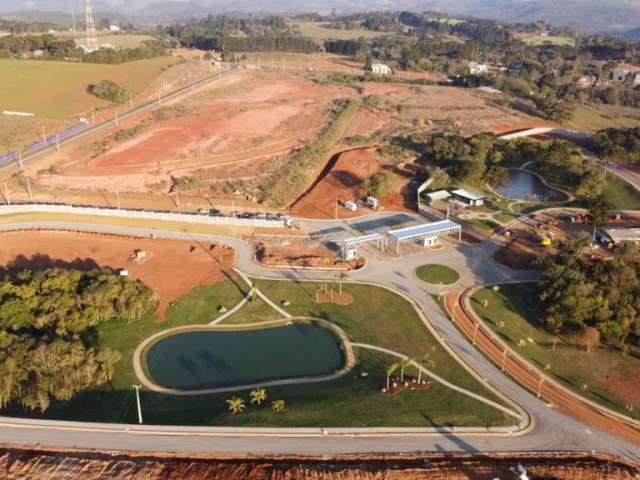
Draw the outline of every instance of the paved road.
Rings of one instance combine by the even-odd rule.
[[[382,436],[376,437],[323,435],[301,436],[294,432],[286,436],[271,437],[266,430],[263,434],[243,435],[234,430],[220,429],[215,433],[210,429],[187,429],[169,434],[164,426],[154,431],[115,426],[119,431],[84,431],[75,429],[53,432],[41,423],[29,421],[30,426],[12,426],[9,419],[0,419],[0,442],[107,449],[125,449],[151,451],[275,454],[327,454],[371,452],[462,451],[467,452],[553,450],[598,451],[640,460],[640,447],[606,433],[594,430],[546,405],[504,375],[468,342],[443,313],[430,295],[439,291],[439,287],[426,285],[415,278],[415,269],[422,264],[434,262],[447,264],[463,272],[459,286],[536,278],[532,272],[515,272],[483,260],[499,246],[490,242],[480,245],[467,245],[448,243],[444,251],[417,254],[401,260],[383,261],[367,253],[367,268],[349,275],[353,280],[366,281],[394,289],[414,299],[416,304],[428,317],[433,327],[460,358],[485,378],[488,383],[511,398],[531,415],[535,424],[531,432],[520,436],[490,436],[479,434],[454,435],[449,433],[426,436]],[[251,247],[242,240],[212,235],[195,235],[186,233],[58,222],[39,222],[33,227],[81,230],[128,235],[151,236],[207,242],[226,242],[237,251],[237,267],[250,275],[279,279],[319,279],[327,277],[327,273],[286,270],[267,270],[254,263]],[[25,225],[1,225],[0,230],[21,228]],[[340,223],[321,222],[324,227],[339,227]],[[310,221],[308,228],[314,229],[317,225]]]

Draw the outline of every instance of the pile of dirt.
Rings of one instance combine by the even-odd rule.
[[[404,479],[429,480],[489,480],[497,478],[517,478],[520,466],[524,467],[530,479],[587,480],[606,478],[610,480],[629,480],[637,478],[638,466],[618,458],[575,453],[507,454],[443,454],[388,456],[376,456],[370,455],[333,457],[226,457],[149,454],[131,454],[111,452],[90,452],[51,450],[5,447],[0,450],[0,471],[5,480],[32,480],[46,478],[64,478],[68,480],[83,480],[113,478],[124,479],[160,479],[167,480],[180,479],[201,480],[214,478],[290,480],[299,479],[332,480]]]
[[[266,266],[277,267],[333,268],[340,269],[353,269],[361,267],[361,260],[356,260],[347,262],[339,258],[334,251],[319,243],[313,243],[306,241],[288,241],[285,243],[280,243],[273,241],[262,241],[254,245],[258,261]]]
[[[26,269],[38,269],[54,267],[80,269],[109,268],[114,270],[126,270],[131,278],[138,279],[157,293],[160,299],[160,305],[157,315],[162,320],[169,304],[185,295],[198,286],[218,283],[224,280],[223,271],[232,267],[234,263],[234,251],[227,246],[203,244],[176,240],[151,239],[72,232],[48,231],[22,231],[1,234],[2,244],[0,251],[0,275]]]

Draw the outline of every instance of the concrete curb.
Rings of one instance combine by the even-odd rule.
[[[489,336],[504,349],[508,351],[509,356],[517,359],[531,371],[541,378],[543,378],[545,383],[550,384],[576,399],[585,403],[599,411],[606,416],[612,417],[640,429],[640,421],[610,409],[576,393],[542,371],[521,355],[499,337],[474,310],[470,302],[471,296],[485,286],[478,286],[467,290],[462,294],[462,298],[466,311],[471,317],[475,321],[480,324]],[[518,283],[531,283],[529,282],[515,282]],[[493,360],[489,359],[494,364]]]
[[[141,384],[149,390],[159,393],[176,396],[197,396],[250,390],[255,388],[314,383],[319,383],[334,380],[342,377],[351,371],[356,363],[355,355],[353,352],[352,345],[345,332],[339,327],[331,322],[319,318],[297,317],[289,316],[288,320],[281,320],[262,322],[252,324],[228,326],[224,327],[209,325],[196,326],[196,325],[177,327],[159,332],[144,340],[135,350],[133,356],[134,371]],[[272,327],[278,325],[288,325],[295,321],[315,323],[333,332],[339,339],[342,350],[345,355],[345,365],[338,371],[332,374],[313,377],[306,377],[276,380],[235,386],[197,390],[181,390],[164,387],[157,384],[147,377],[143,364],[143,355],[150,346],[167,337],[186,332],[222,331],[256,329],[260,327]]]

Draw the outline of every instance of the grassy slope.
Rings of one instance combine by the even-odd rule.
[[[512,420],[495,410],[435,384],[428,392],[408,392],[392,397],[384,397],[379,390],[385,382],[384,370],[392,360],[385,355],[356,350],[359,362],[354,372],[336,381],[307,385],[271,388],[267,390],[272,399],[281,398],[287,402],[288,412],[282,415],[273,414],[268,406],[250,408],[246,414],[234,417],[227,413],[225,400],[233,394],[190,397],[172,397],[144,391],[142,398],[146,423],[158,424],[295,426],[376,426],[493,425],[514,424]],[[450,358],[431,336],[409,303],[391,292],[376,287],[345,285],[345,290],[356,298],[351,306],[317,305],[310,302],[315,286],[311,284],[258,281],[259,288],[278,302],[286,297],[291,303],[290,311],[297,315],[312,315],[332,319],[344,329],[352,340],[382,345],[416,356],[429,352],[436,365],[437,372],[460,385],[490,396],[465,370]],[[147,319],[132,327],[115,324],[100,330],[104,345],[118,347],[128,363],[137,343],[152,333],[177,325],[207,323],[213,319],[220,304],[229,307],[241,298],[242,292],[232,282],[197,289],[168,311],[168,323],[158,325]],[[47,417],[105,421],[135,421],[135,405],[130,385],[136,381],[130,369],[121,364],[111,387],[77,396],[74,400],[56,405],[48,411]],[[227,323],[244,323],[276,317],[262,302],[255,300]],[[248,400],[248,392],[239,392],[241,396]],[[358,376],[363,371],[369,374],[365,377]]]
[[[575,46],[575,41],[573,38],[561,36],[548,36],[544,37],[535,35],[537,36],[523,37],[522,41],[531,46],[538,46],[546,44],[551,44],[561,46]]]
[[[612,178],[608,178],[603,190],[603,195],[614,209],[636,210],[640,210],[640,193],[623,180],[617,177]]]
[[[302,36],[310,38],[319,41],[331,39],[336,40],[344,40],[357,39],[361,37],[372,38],[388,35],[390,33],[372,31],[361,28],[350,30],[344,30],[325,28],[322,23],[314,22],[294,22],[292,26],[298,26]]]
[[[613,128],[630,128],[640,126],[640,120],[629,115],[619,114],[606,114],[600,111],[595,107],[589,107],[578,105],[577,106],[572,119],[567,123],[567,127],[583,131],[594,132],[602,129]]]
[[[0,104],[4,110],[13,110],[31,112],[42,117],[65,118],[80,114],[84,114],[90,109],[107,104],[86,92],[88,86],[104,79],[109,79],[130,87],[134,92],[138,92],[149,84],[159,73],[161,69],[177,61],[171,57],[161,57],[153,59],[144,60],[118,65],[99,65],[82,63],[21,60],[0,60]]]
[[[430,284],[439,284],[450,285],[456,282],[460,279],[460,275],[455,270],[443,265],[430,264],[422,266],[417,269],[416,274],[420,279]]]
[[[572,389],[608,407],[626,413],[623,409],[629,398],[623,399],[620,393],[625,387],[616,382],[610,382],[611,378],[627,378],[635,383],[636,392],[638,388],[637,373],[640,369],[640,359],[631,355],[626,358],[616,351],[605,348],[599,348],[589,353],[564,341],[559,342],[554,353],[552,346],[554,337],[543,328],[540,322],[542,315],[538,298],[538,288],[533,284],[520,284],[518,285],[503,285],[498,293],[490,289],[482,289],[473,296],[472,303],[475,310],[496,333],[522,356],[541,369],[550,363],[551,369],[548,373]],[[527,342],[525,347],[517,347],[518,340],[532,338],[536,343]],[[639,411],[640,403],[635,395],[632,401]],[[589,387],[584,393],[580,387],[586,383]],[[490,303],[486,310],[483,305],[485,299]],[[627,390],[626,396],[633,395],[633,390]],[[505,327],[500,327],[500,322],[504,322]]]

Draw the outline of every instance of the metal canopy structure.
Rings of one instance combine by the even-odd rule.
[[[401,242],[417,239],[436,239],[443,236],[455,233],[458,233],[459,241],[461,240],[462,230],[460,225],[450,220],[445,220],[436,222],[394,230],[388,232],[389,237],[393,239],[396,243],[397,252],[399,255],[400,246]]]
[[[378,232],[374,234],[346,239],[341,242],[341,252],[344,259],[350,260],[356,257],[356,248],[357,246],[376,242],[377,247],[383,250],[386,246],[386,237]]]

